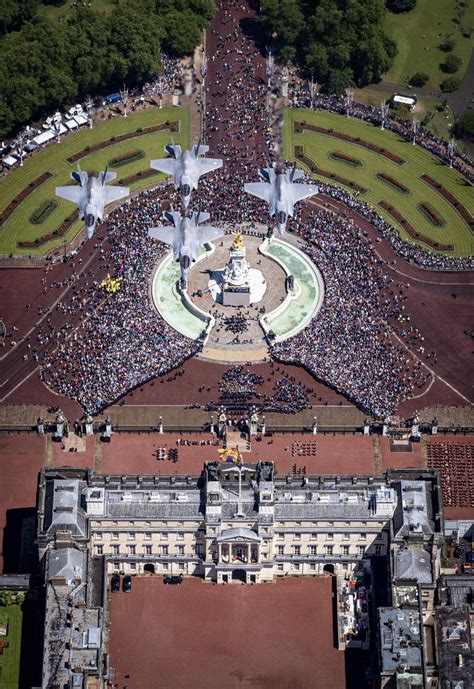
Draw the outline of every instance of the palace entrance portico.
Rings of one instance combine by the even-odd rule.
[[[235,581],[246,583],[257,583],[259,579],[259,574],[262,566],[260,549],[262,538],[250,529],[241,527],[224,530],[216,539],[217,551],[216,573],[218,583],[228,583]]]

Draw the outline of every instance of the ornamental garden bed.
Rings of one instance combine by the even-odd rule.
[[[128,186],[133,183],[140,180],[155,176],[160,174],[160,172],[150,168],[143,170],[124,178],[117,182],[118,185]]]
[[[442,218],[433,206],[427,202],[422,202],[418,204],[418,208],[424,217],[435,227],[439,228],[444,226],[446,221]]]
[[[0,225],[4,224],[17,207],[23,201],[37,188],[54,175],[50,172],[45,172],[34,180],[17,195],[3,211],[0,217]]]
[[[384,200],[379,201],[379,205],[400,224],[412,239],[420,241],[437,251],[452,252],[456,248],[450,244],[444,244],[437,242],[431,238],[416,231],[400,213],[390,204]]]
[[[158,131],[169,129],[171,133],[179,132],[179,121],[167,121],[163,123],[143,128],[139,128],[135,131],[120,135],[114,136],[107,140],[86,147],[68,158],[67,161],[71,164],[92,153],[117,143]]]
[[[37,225],[42,224],[51,213],[58,207],[58,203],[54,200],[45,200],[41,205],[32,212],[29,218],[31,223]]]
[[[325,135],[361,146],[386,158],[399,165],[403,165],[407,162],[395,154],[375,144],[364,140],[359,137],[356,137],[329,129],[306,123],[305,121],[294,121],[293,129],[294,133],[301,133],[305,130],[314,131]]]
[[[329,153],[328,157],[332,160],[339,162],[354,168],[358,168],[363,166],[363,162],[358,159],[338,151],[333,151]]]
[[[146,155],[143,150],[137,150],[128,152],[116,157],[112,158],[109,162],[109,167],[113,168],[117,168],[128,164],[144,158]]]
[[[470,228],[471,232],[474,232],[474,219],[465,206],[450,192],[439,182],[427,174],[423,174],[420,178],[424,181],[444,197],[457,211]]]
[[[404,194],[410,194],[410,189],[397,180],[391,176],[381,172],[375,173],[375,177],[380,181],[387,185],[392,189],[399,193]]]
[[[79,217],[79,211],[76,210],[62,222],[59,228],[50,233],[45,234],[38,237],[34,240],[26,240],[17,242],[17,248],[36,248],[42,246],[48,242],[58,238],[64,236],[72,225]]]
[[[303,146],[298,145],[294,147],[294,156],[308,167],[311,172],[327,178],[332,181],[350,188],[362,195],[366,194],[368,190],[352,181],[342,177],[336,174],[318,167],[311,158],[304,154]]]

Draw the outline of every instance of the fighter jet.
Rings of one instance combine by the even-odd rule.
[[[184,208],[188,207],[192,190],[197,189],[199,178],[203,175],[215,170],[221,168],[223,163],[221,159],[202,159],[199,157],[209,151],[209,147],[200,143],[193,146],[191,150],[182,151],[181,146],[173,144],[165,146],[164,150],[172,155],[173,158],[158,159],[150,161],[150,167],[173,176],[175,189],[180,189]]]
[[[174,227],[164,226],[158,226],[148,230],[149,236],[172,246],[175,260],[180,263],[181,273],[181,284],[186,286],[191,265],[197,259],[200,245],[219,238],[225,234],[225,230],[221,228],[207,225],[201,227],[200,223],[209,220],[210,214],[202,212],[193,212],[190,217],[184,216],[177,212],[164,212],[164,216],[168,221],[173,223]]]
[[[118,174],[106,170],[100,173],[98,177],[88,175],[87,171],[81,171],[79,164],[77,171],[70,174],[71,178],[80,184],[77,186],[70,186],[56,187],[56,195],[78,205],[80,218],[85,220],[87,238],[89,239],[93,236],[97,222],[103,222],[105,206],[115,201],[123,199],[129,195],[129,187],[106,187],[107,182],[114,180]]]
[[[303,172],[295,167],[289,173],[269,167],[259,169],[260,175],[266,182],[247,183],[243,186],[245,192],[262,199],[269,204],[269,213],[270,217],[276,216],[277,226],[282,237],[285,233],[288,216],[293,217],[294,213],[294,204],[300,201],[318,193],[317,185],[299,184],[293,183],[304,176]]]

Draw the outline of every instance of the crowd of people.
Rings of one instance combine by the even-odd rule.
[[[149,294],[150,281],[155,266],[166,250],[165,245],[149,240],[146,229],[159,221],[156,193],[144,192],[114,212],[107,221],[110,246],[103,253],[103,260],[109,272],[122,278],[120,290],[105,297],[95,277],[83,293],[76,291],[68,302],[59,306],[66,312],[82,310],[81,324],[70,339],[60,338],[55,349],[46,355],[42,367],[42,378],[52,389],[78,401],[87,413],[94,413],[107,406],[127,392],[145,381],[164,374],[179,365],[199,351],[201,344],[187,338],[170,327],[153,308]]]
[[[307,221],[299,220],[294,223],[296,232],[307,241],[307,252],[323,274],[325,290],[322,306],[307,328],[292,338],[272,346],[273,355],[279,360],[304,366],[316,377],[342,393],[376,418],[382,418],[394,412],[399,404],[410,394],[414,387],[422,388],[426,381],[426,375],[421,366],[393,337],[393,322],[404,310],[404,285],[393,282],[384,269],[384,262],[378,258],[370,241],[366,241],[351,217],[342,217],[328,210],[321,210],[311,214]]]

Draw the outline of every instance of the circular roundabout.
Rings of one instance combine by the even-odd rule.
[[[308,325],[321,306],[324,295],[324,284],[320,271],[311,260],[297,245],[294,237],[286,236],[284,240],[266,236],[252,231],[246,235],[246,228],[243,224],[236,233],[230,233],[214,243],[205,244],[190,271],[187,287],[180,286],[180,267],[169,251],[154,271],[151,288],[153,303],[163,319],[179,333],[194,340],[202,339],[203,347],[200,356],[207,359],[228,362],[260,361],[268,357],[268,342],[281,342],[295,335]]]

